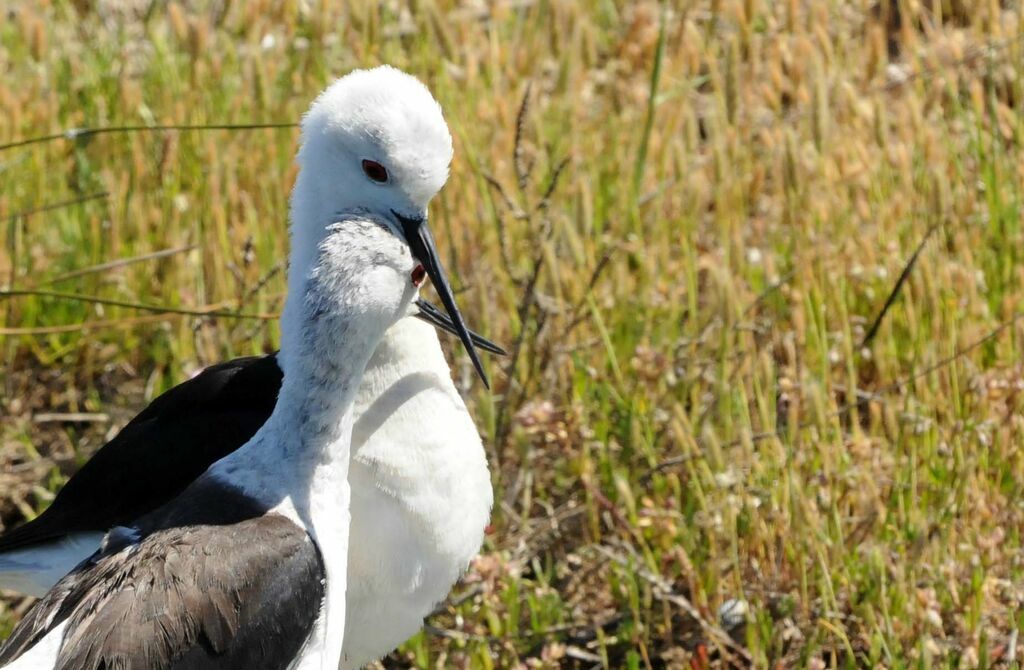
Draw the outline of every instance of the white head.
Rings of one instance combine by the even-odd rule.
[[[426,219],[428,203],[446,182],[453,153],[451,138],[440,107],[427,88],[414,77],[389,66],[381,66],[370,70],[356,70],[334,82],[314,102],[302,122],[302,138],[297,160],[300,170],[291,200],[291,275],[301,278],[308,269],[326,229],[340,211],[356,207],[386,214],[394,211],[411,218]]]
[[[356,70],[333,83],[314,102],[302,122],[301,144],[297,159],[300,169],[291,199],[291,249],[289,276],[289,302],[303,291],[303,285],[317,257],[317,248],[341,212],[362,211],[371,217],[386,220],[406,242],[431,279],[457,331],[485,383],[486,378],[454,299],[426,222],[428,203],[446,182],[453,152],[451,137],[438,104],[424,85],[413,77],[387,65],[368,70]],[[290,328],[287,306],[283,328]]]

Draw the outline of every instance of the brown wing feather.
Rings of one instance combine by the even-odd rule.
[[[227,525],[185,526],[156,531],[137,544],[99,559],[69,575],[35,606],[0,652],[0,663],[13,660],[64,619],[68,624],[56,666],[64,670],[183,668],[287,668],[314,626],[323,595],[324,570],[319,552],[307,533],[282,516],[266,515]]]

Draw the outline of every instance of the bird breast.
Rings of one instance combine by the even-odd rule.
[[[425,617],[443,600],[479,550],[490,514],[493,493],[483,447],[469,414],[447,376],[422,372],[401,378],[416,390],[411,400],[368,407],[357,420],[353,436],[353,456],[349,476],[352,498],[349,554],[345,658],[341,669],[359,668],[405,641],[419,630]]]
[[[441,599],[479,549],[492,504],[492,489],[483,447],[468,412],[453,391],[439,386],[418,391],[415,403],[406,403],[368,435],[357,435],[358,426],[367,415],[361,416],[353,435],[353,457],[348,478],[352,486],[352,534],[350,566],[363,567],[382,580],[411,589],[421,581],[441,581]],[[416,413],[419,420],[401,420],[400,413]],[[374,555],[358,556],[362,548]]]

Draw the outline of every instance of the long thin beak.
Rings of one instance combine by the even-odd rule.
[[[392,209],[393,213],[402,227],[405,238],[413,254],[424,266],[454,326],[456,332],[466,349],[477,372],[485,386],[489,390],[489,382],[477,353],[473,345],[470,333],[455,302],[449,281],[440,262],[434,241],[424,218],[407,218]]]
[[[415,304],[418,310],[415,316],[439,329],[452,334],[459,334],[448,315],[432,304],[422,299],[418,299]],[[498,345],[470,329],[469,334],[474,346],[479,349],[497,355],[506,356],[508,352]]]

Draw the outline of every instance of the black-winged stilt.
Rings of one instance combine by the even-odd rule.
[[[433,329],[406,317],[388,329],[370,361],[355,399],[351,469],[351,540],[348,553],[347,610],[356,613],[347,620],[342,667],[357,667],[388,651],[418,629],[424,616],[445,594],[479,547],[492,500],[489,479],[480,439],[453,385]],[[292,199],[292,245],[290,295],[296,295],[330,224],[340,211],[359,206],[391,218],[424,263],[448,306],[452,303],[423,221],[428,201],[446,180],[452,142],[436,102],[418,81],[389,67],[353,73],[334,84],[314,104],[303,125],[302,167]],[[280,368],[273,357],[237,361],[212,369],[159,398],[74,477],[50,509],[60,511],[61,498],[86,500],[92,492],[110,502],[94,506],[98,524],[75,514],[83,506],[64,504],[65,512],[47,523],[45,514],[36,522],[37,530],[8,551],[0,537],[0,584],[7,566],[14,565],[44,583],[91,553],[108,527],[124,525],[172,497],[210,463],[241,445],[266,421],[280,385]],[[157,476],[133,478],[121,497],[129,517],[112,501],[128,466],[156,469]],[[172,426],[185,424],[202,416],[187,429],[187,440],[174,444]],[[282,340],[288,342],[299,321],[286,312]],[[188,472],[161,470],[161,464],[182,462]],[[288,371],[287,352],[279,366]]]

